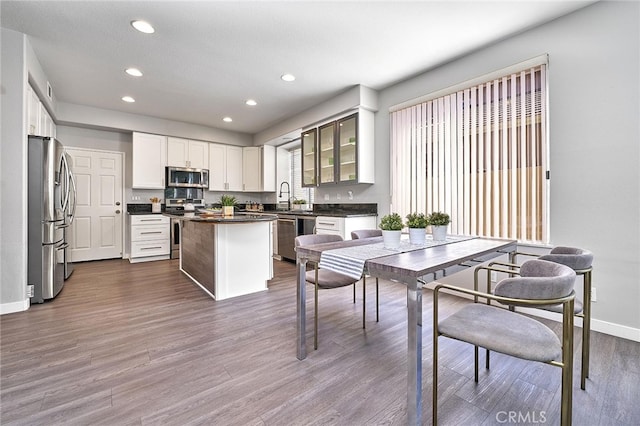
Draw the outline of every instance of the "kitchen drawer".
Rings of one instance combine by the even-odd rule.
[[[170,242],[168,238],[164,240],[150,241],[136,241],[131,243],[131,257],[134,258],[139,257],[152,256],[169,255],[170,251]]]
[[[167,224],[153,225],[135,225],[131,226],[131,242],[140,241],[145,241],[163,239],[170,239],[170,228],[168,222]]]
[[[154,225],[165,224],[168,226],[170,222],[170,217],[159,214],[151,214],[147,215],[145,214],[143,215],[131,215],[131,225]]]
[[[318,216],[316,219],[316,233],[329,233],[327,232],[319,232],[322,231],[334,231],[338,235],[343,235],[344,231],[345,223],[345,218],[339,217]]]

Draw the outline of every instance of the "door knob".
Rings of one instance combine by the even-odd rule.
[[[120,210],[116,210],[115,214],[116,212],[116,214],[120,214]]]
[[[121,203],[119,201],[115,203],[117,207],[118,206],[121,204]]]

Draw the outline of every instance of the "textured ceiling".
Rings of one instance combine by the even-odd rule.
[[[585,6],[594,1],[346,1],[320,2],[298,1],[3,1],[0,5],[2,27],[26,33],[59,101],[151,116],[254,134],[358,84],[380,89],[482,47]],[[147,20],[157,31],[150,35],[137,32],[128,24],[135,19]],[[123,72],[126,67],[138,67],[145,75],[136,80]],[[293,73],[298,79],[288,84],[279,79],[282,73]],[[128,105],[120,100],[123,95],[133,96],[137,102]],[[243,103],[248,98],[256,99],[258,105],[250,108]],[[233,117],[233,123],[222,123],[224,116]]]

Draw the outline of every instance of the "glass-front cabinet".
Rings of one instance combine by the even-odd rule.
[[[336,122],[331,122],[319,128],[319,184],[335,183],[335,159],[336,155],[335,142],[335,136]]]
[[[349,184],[374,182],[374,140],[373,136],[374,122],[374,116],[372,111],[360,109],[357,113],[329,122],[318,127],[302,131],[302,174],[303,186],[320,186],[330,184],[342,183]]]
[[[317,150],[317,129],[311,129],[303,132],[301,140],[302,142],[302,187],[313,187],[317,185],[317,165],[318,161]]]
[[[357,114],[337,121],[337,127],[338,155],[337,155],[339,167],[336,169],[336,173],[338,182],[357,182],[357,154],[356,149],[357,143]]]

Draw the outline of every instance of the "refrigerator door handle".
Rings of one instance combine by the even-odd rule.
[[[69,225],[70,224],[72,224],[74,219],[76,210],[77,202],[76,195],[77,197],[77,188],[75,178],[73,174],[69,168],[68,170],[69,176],[71,184],[72,198],[73,204],[72,202],[72,207],[71,212],[67,215],[70,219]]]
[[[70,192],[68,174],[68,163],[65,156],[64,151],[60,158],[60,162],[58,174],[59,174],[59,180],[58,184],[65,181],[64,190],[65,192],[63,196],[62,206],[62,210],[66,211],[69,202]]]

